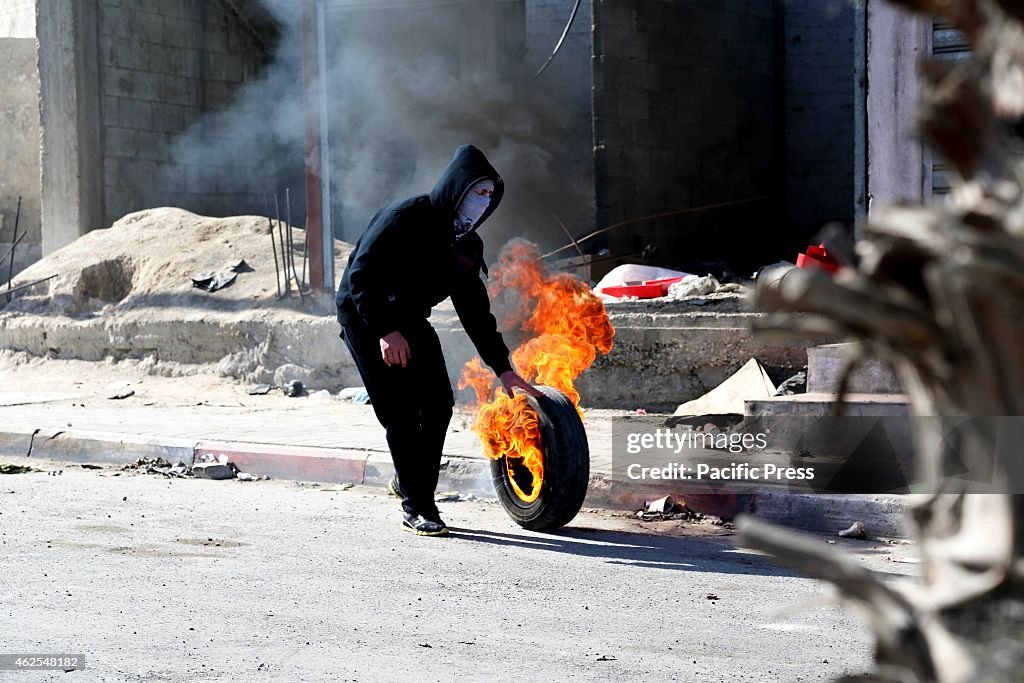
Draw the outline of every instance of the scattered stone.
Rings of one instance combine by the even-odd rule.
[[[601,662],[606,661],[617,661],[617,657],[610,655],[603,655],[599,657],[595,660]]]
[[[238,472],[235,477],[240,481],[263,481],[271,479],[266,475],[259,475],[247,472]]]
[[[197,478],[216,480],[223,480],[235,478],[236,472],[232,466],[216,462],[208,463],[199,463],[193,466],[191,471],[193,476]]]
[[[247,391],[248,395],[266,395],[272,390],[272,386],[268,384],[260,384],[252,387]]]
[[[419,646],[425,648],[432,648],[432,645],[428,643],[424,642],[423,643],[419,643]]]
[[[310,401],[322,403],[329,402],[333,400],[333,396],[328,390],[324,389],[325,390],[320,390],[310,394],[309,397]]]
[[[718,595],[716,594],[710,593],[705,596],[707,600],[716,601],[720,599]]]
[[[104,469],[101,465],[92,464],[88,463],[83,463],[78,465],[83,469],[97,470]]]
[[[108,396],[107,398],[111,400],[121,400],[135,395],[135,390],[131,389],[123,389]]]
[[[863,540],[867,538],[866,530],[864,524],[860,521],[856,521],[848,528],[837,533],[839,537]]]

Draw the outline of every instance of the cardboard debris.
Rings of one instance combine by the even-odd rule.
[[[673,415],[711,415],[744,414],[744,400],[758,400],[770,398],[776,390],[761,364],[752,357],[744,366],[721,384],[701,397],[680,405]]]

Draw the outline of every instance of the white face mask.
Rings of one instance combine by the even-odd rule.
[[[476,189],[493,189],[493,183],[483,182],[474,185],[465,195],[456,211],[455,226],[455,236],[461,236],[470,231],[479,221],[487,209],[491,200],[491,196],[477,194]]]

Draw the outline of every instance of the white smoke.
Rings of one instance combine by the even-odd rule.
[[[567,241],[552,213],[578,232],[590,227],[594,200],[585,177],[578,177],[582,150],[567,147],[571,119],[561,94],[544,79],[532,83],[529,77],[542,57],[526,58],[520,3],[502,2],[443,3],[406,0],[386,3],[388,10],[371,3],[347,2],[360,8],[340,10],[335,2],[327,14],[327,108],[330,124],[330,170],[334,199],[335,235],[353,242],[377,208],[397,198],[430,191],[457,145],[471,142],[482,149],[506,181],[505,201],[481,233],[492,255],[507,238],[521,235],[550,247]],[[298,4],[290,0],[264,0],[282,26],[282,37],[272,60],[259,79],[243,88],[228,111],[209,115],[177,141],[174,158],[213,174],[233,173],[235,181],[255,167],[259,173],[244,178],[248,191],[258,194],[290,184],[294,204],[300,204],[305,123],[302,102],[301,35]]]

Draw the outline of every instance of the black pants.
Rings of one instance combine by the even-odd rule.
[[[341,325],[341,334],[354,360],[379,422],[386,430],[386,437],[404,497],[402,507],[407,511],[422,514],[437,514],[434,499],[445,437],[452,415],[454,399],[441,347],[436,333],[425,319],[403,326],[400,330],[410,346],[411,358],[406,367],[384,364],[378,338],[364,326],[358,323]]]

